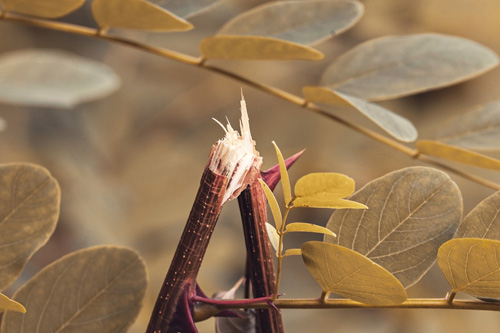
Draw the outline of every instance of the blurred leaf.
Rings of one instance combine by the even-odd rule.
[[[357,1],[337,0],[339,1],[308,0],[310,1],[278,1],[262,4],[237,16],[228,22],[218,31],[218,35],[241,35],[264,36],[307,45],[317,43],[341,33],[352,27],[360,18],[363,13],[363,5]]]
[[[0,312],[6,311],[6,310],[18,312],[22,313],[26,313],[26,310],[23,305],[15,301],[0,293]]]
[[[500,171],[500,160],[495,159],[478,153],[461,148],[445,144],[440,142],[428,140],[419,140],[416,144],[419,153],[435,156],[457,162],[472,165],[478,167]]]
[[[200,44],[200,48],[201,52],[205,58],[252,60],[319,60],[323,58],[323,54],[315,49],[304,45],[268,37],[219,35],[209,37],[202,40]]]
[[[451,239],[440,247],[438,255],[438,263],[446,278],[454,292],[462,292],[476,296],[500,298],[500,263],[498,259],[500,256],[500,241],[471,238]]]
[[[300,178],[295,185],[295,197],[293,201],[293,207],[336,208],[356,208],[365,209],[367,206],[352,201],[341,199],[350,195],[354,192],[354,181],[349,177],[345,175],[336,173],[311,173]]]
[[[279,247],[279,236],[276,229],[270,224],[266,222],[266,230],[271,243],[271,244],[276,252],[278,251]]]
[[[267,185],[263,180],[259,178],[259,181],[263,189],[269,205],[275,222],[276,228],[279,229],[281,228],[282,220],[282,214],[276,199],[274,195],[270,189]]]
[[[404,36],[394,36],[374,39],[366,42],[352,49],[340,57],[331,65],[327,69],[322,78],[321,84],[350,95],[369,100],[386,100],[452,85],[475,77],[495,67],[499,61],[497,55],[489,49],[475,42],[457,37],[438,34],[417,34]]]
[[[417,130],[411,122],[403,117],[392,112],[380,106],[355,97],[328,88],[307,86],[303,88],[303,94],[308,101],[344,106],[354,108],[367,117],[385,131],[400,141],[409,142],[415,141],[418,136]]]
[[[146,270],[143,262],[136,252],[126,248],[107,246],[97,246],[68,254],[42,270],[15,293],[14,298],[24,304],[27,310],[25,315],[7,312],[4,316],[1,328],[2,333],[43,332],[59,332],[63,331],[84,332],[125,332],[135,319],[141,307],[147,284]]]
[[[310,223],[294,222],[295,223],[291,223],[286,226],[286,232],[305,232],[320,233],[332,236],[332,237],[336,237],[336,235],[330,230],[324,227]]]
[[[311,274],[326,292],[330,291],[353,300],[368,304],[377,305],[390,305],[403,303],[407,298],[405,290],[399,281],[389,272],[369,259],[358,253],[341,246],[315,241],[311,241],[302,244],[302,254],[305,265]]]
[[[437,140],[452,145],[468,149],[487,150],[500,150],[500,102],[495,102],[480,107],[472,111],[455,118],[452,120],[441,125],[437,136]]]
[[[68,14],[78,9],[84,4],[85,0],[42,0],[44,1],[36,0],[0,0],[0,3],[4,12],[9,11],[46,18],[57,18]]]
[[[326,227],[337,234],[336,238],[325,236],[325,241],[347,247],[366,256],[386,269],[397,277],[406,288],[421,280],[420,279],[434,263],[440,245],[453,237],[462,217],[462,198],[459,189],[446,173],[435,169],[424,167],[411,167],[392,172],[370,182],[349,198],[367,205],[369,210],[338,210],[333,213]]]
[[[460,225],[455,235],[455,238],[483,238],[496,240],[500,240],[500,191],[498,191],[481,202],[466,216]]]
[[[221,0],[152,0],[151,2],[156,4],[164,8],[180,17],[187,18],[196,15],[209,9],[213,7],[217,4],[221,2]]]
[[[287,249],[284,254],[283,257],[298,255],[302,255],[302,251],[303,250],[294,248],[292,249]]]
[[[119,86],[119,79],[112,69],[103,64],[62,51],[45,49],[28,49],[0,55],[0,102],[19,105],[62,108],[71,108],[80,103],[105,97],[115,91]]]
[[[275,142],[274,141],[272,142],[275,148],[278,160],[281,180],[283,191],[285,203],[286,207],[287,206],[291,203],[292,199],[291,187],[290,183],[287,169],[285,161],[281,152],[279,148]]]
[[[189,30],[193,28],[192,24],[170,12],[156,5],[144,0],[93,0],[91,7],[93,15],[96,21],[101,28],[108,28],[112,27],[119,28],[127,28],[161,32],[172,31],[182,31]]]
[[[215,328],[216,333],[239,333],[256,332],[256,321],[255,310],[245,310],[245,311],[234,309],[236,310],[230,310],[238,315],[238,317],[216,317],[215,320],[216,323]],[[234,299],[236,291],[245,280],[246,279],[242,278],[227,292],[219,292],[214,295],[214,298],[222,299],[225,300]]]
[[[59,185],[46,169],[39,166],[30,164],[17,163],[0,165],[0,221],[0,290],[4,290],[14,282],[22,271],[26,263],[37,250],[45,244],[54,231],[59,216],[60,194]]]

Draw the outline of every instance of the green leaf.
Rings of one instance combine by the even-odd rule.
[[[497,55],[489,49],[475,42],[462,38],[438,34],[416,34],[414,35],[385,37],[368,41],[352,49],[340,57],[331,65],[326,70],[321,81],[321,85],[347,94],[368,100],[386,100],[452,85],[475,77],[497,66],[499,61]]]
[[[307,86],[303,88],[303,95],[308,101],[335,105],[345,107],[353,108],[357,110],[389,134],[401,141],[408,142],[412,142],[417,139],[418,133],[415,127],[410,121],[403,117],[394,113],[387,109],[380,106],[335,90],[323,87],[317,87]]]
[[[294,256],[298,255],[302,255],[302,251],[303,250],[294,248],[292,249],[287,249],[284,254],[283,257]]]
[[[312,173],[300,178],[295,185],[295,198],[293,202],[294,207],[334,208],[338,209],[345,208],[351,208],[366,209],[366,206],[349,200],[341,199],[350,195],[354,192],[354,181],[349,177],[345,175],[336,173]]]
[[[222,35],[218,35],[203,39],[200,44],[200,50],[205,58],[220,59],[257,60],[319,60],[323,58],[323,54],[311,47],[274,38],[258,36],[244,36]]]
[[[25,305],[27,313],[23,315],[17,313],[7,312],[3,318],[1,328],[2,333],[61,332],[125,332],[138,315],[146,289],[147,281],[145,265],[136,252],[126,248],[109,246],[98,246],[71,253],[51,264],[42,270],[15,293],[14,298]]]
[[[0,102],[18,105],[60,108],[71,108],[80,103],[95,100],[106,96],[117,90],[120,84],[120,79],[111,68],[105,65],[64,51],[45,49],[29,49],[3,54],[0,58]]]
[[[406,288],[419,281],[435,262],[439,246],[453,237],[462,217],[462,197],[459,189],[446,173],[435,169],[424,167],[411,167],[392,172],[370,182],[349,198],[367,205],[369,210],[338,210],[333,213],[326,227],[337,234],[336,238],[325,236],[325,241],[347,247],[364,255],[394,274]]]
[[[218,35],[248,35],[269,37],[307,45],[317,43],[346,31],[358,21],[363,13],[363,5],[357,1],[337,0],[339,1],[308,0],[310,1],[279,1],[262,4],[237,16],[225,24],[219,31]]]
[[[286,206],[290,205],[292,200],[291,186],[290,183],[287,168],[282,154],[279,148],[275,142],[274,141],[272,142],[275,148],[277,157],[278,158],[281,180],[282,185],[285,203]]]
[[[26,263],[37,250],[45,244],[54,231],[59,216],[60,196],[60,190],[57,182],[45,168],[31,164],[18,163],[0,165],[0,213],[0,290],[4,290],[14,282],[22,271]]]
[[[435,156],[457,162],[475,166],[478,167],[500,171],[500,160],[495,159],[469,150],[453,146],[440,142],[428,140],[419,140],[416,145],[420,153]]]
[[[359,302],[374,305],[391,305],[403,303],[407,298],[405,290],[399,281],[389,272],[369,259],[358,253],[341,246],[315,241],[303,243],[302,250],[302,254],[305,265],[311,274],[321,286],[325,292],[332,292]]]
[[[160,32],[173,31],[184,31],[193,29],[192,24],[170,12],[156,5],[144,0],[93,0],[91,7],[93,15],[100,28],[108,28],[112,27],[119,28],[128,28]]]
[[[282,220],[282,214],[276,199],[274,195],[271,190],[263,180],[259,178],[260,179],[258,179],[264,191],[264,193],[268,201],[275,223],[277,229],[281,229]]]
[[[460,225],[455,235],[455,238],[477,238],[499,240],[500,242],[500,191],[498,191],[481,202],[473,209],[469,213],[464,219]]]
[[[0,0],[0,3],[4,12],[11,11],[23,14],[47,18],[56,18],[64,16],[78,9],[84,4],[85,0],[42,0],[44,1],[36,0]]]
[[[270,224],[266,222],[266,230],[271,244],[276,252],[277,253],[278,253],[279,245],[279,236],[276,229]]]
[[[13,300],[12,300],[3,294],[0,293],[0,312],[6,311],[6,310],[18,312],[22,313],[26,313],[26,310],[23,305]]]
[[[213,7],[217,4],[223,2],[220,0],[154,0],[150,1],[164,8],[180,17],[187,18],[196,15],[205,11]]]
[[[440,267],[451,286],[454,292],[462,292],[476,296],[496,298],[500,298],[500,263],[498,258],[500,257],[500,241],[477,239],[475,238],[452,239],[441,246],[438,255],[438,262]]]
[[[310,223],[294,222],[295,223],[291,223],[286,226],[286,232],[305,232],[320,233],[334,237],[336,237],[335,233],[334,233],[330,230],[324,227]]]
[[[485,150],[500,150],[500,102],[495,102],[481,106],[473,110],[442,124],[437,135],[437,140],[455,146],[461,147],[466,149]]]

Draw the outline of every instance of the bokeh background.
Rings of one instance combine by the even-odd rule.
[[[66,50],[110,65],[122,79],[121,89],[111,96],[67,110],[0,105],[0,116],[7,120],[8,128],[0,136],[0,163],[20,161],[38,163],[49,169],[60,183],[62,190],[61,218],[53,237],[32,259],[19,280],[6,293],[10,295],[39,269],[70,251],[98,244],[117,244],[130,246],[140,252],[147,264],[150,282],[143,310],[130,332],[143,332],[191,207],[211,145],[224,135],[212,118],[224,120],[226,116],[236,125],[239,115],[239,94],[242,86],[249,110],[252,131],[266,168],[277,163],[271,143],[274,139],[286,156],[305,148],[306,152],[290,172],[292,181],[309,172],[342,172],[354,178],[359,188],[369,181],[399,168],[422,164],[362,135],[298,107],[235,81],[203,70],[105,41],[0,21],[0,54],[28,48],[52,48]],[[300,95],[301,86],[318,83],[322,72],[333,59],[357,44],[375,37],[425,32],[439,32],[473,39],[500,54],[500,0],[364,0],[366,14],[355,27],[342,35],[318,45],[326,59],[316,62],[214,61],[210,63]],[[499,332],[500,314],[494,312],[426,310],[282,310],[287,332]],[[381,104],[409,118],[418,127],[421,138],[431,138],[444,120],[500,98],[500,69],[495,69],[473,80],[448,88],[387,102]],[[198,281],[208,294],[229,288],[243,275],[245,258],[244,245],[237,204],[231,201],[225,207],[205,257]],[[212,34],[231,17],[263,2],[252,0],[222,0],[219,6],[189,19],[196,28],[188,33],[152,33],[120,30],[113,33],[198,56],[198,41]],[[286,260],[282,289],[288,297],[318,297],[321,291],[297,256]],[[436,264],[422,281],[408,290],[410,297],[445,297],[448,286]],[[465,213],[494,191],[451,174],[463,193]],[[325,225],[331,211],[304,209],[293,214],[289,220],[307,221]],[[88,0],[84,7],[62,20],[94,27]],[[331,110],[340,116],[376,129],[373,125],[352,110]],[[460,168],[499,182],[498,173],[460,166]],[[321,238],[313,235],[295,235],[288,240],[288,246],[299,246],[303,241]],[[213,319],[198,324],[200,332],[213,332]]]

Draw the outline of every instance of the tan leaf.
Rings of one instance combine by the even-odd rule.
[[[372,121],[389,134],[401,141],[407,142],[411,142],[416,140],[418,136],[418,132],[412,123],[405,118],[387,109],[380,106],[350,95],[324,87],[316,87],[308,86],[303,88],[303,94],[308,101],[322,103],[337,105],[356,109]]]
[[[338,0],[338,1],[311,0],[307,1],[278,1],[262,4],[237,16],[225,24],[219,31],[218,35],[243,35],[264,36],[307,45],[317,43],[346,31],[358,21],[363,13],[363,5],[357,1]]]
[[[0,3],[4,12],[11,11],[24,14],[47,18],[57,18],[68,14],[78,9],[84,4],[85,0],[42,0],[44,1],[36,0],[0,0]]]
[[[324,227],[309,223],[295,222],[293,223],[287,224],[286,228],[286,232],[305,232],[320,233],[334,237],[336,237],[335,233],[334,233],[330,230]]]
[[[293,256],[298,255],[302,255],[302,251],[303,250],[294,248],[292,249],[287,249],[284,254],[283,257]]]
[[[447,86],[470,79],[483,73],[498,65],[499,59],[493,51],[475,42],[462,38],[438,34],[417,34],[413,35],[384,37],[368,41],[352,49],[340,57],[326,69],[320,85],[354,96],[368,100],[385,100],[413,94],[420,92]]]
[[[266,222],[266,230],[271,244],[276,252],[278,251],[279,247],[279,236],[275,227],[270,224]]]
[[[292,199],[291,187],[288,174],[287,168],[282,154],[276,143],[274,141],[272,142],[275,148],[279,164],[280,174],[284,197],[285,203],[285,205],[289,205],[291,203]]]
[[[429,140],[419,140],[416,145],[420,153],[431,155],[457,162],[484,168],[500,171],[500,160],[495,159],[466,149],[453,146],[440,142]]]
[[[13,332],[17,333],[74,331],[81,332],[125,332],[135,319],[141,307],[146,288],[146,270],[143,262],[136,252],[126,248],[107,246],[98,246],[71,253],[47,266],[16,292],[14,298],[25,305],[27,313],[23,315],[17,313],[7,312],[3,317],[1,331],[5,333]]]
[[[462,200],[460,190],[445,172],[425,167],[410,167],[393,172],[370,182],[349,198],[367,205],[369,210],[338,210],[333,213],[327,224],[328,228],[337,234],[336,238],[325,236],[325,241],[347,247],[366,256],[386,269],[397,277],[406,288],[413,285],[428,271],[434,262],[440,245],[453,237],[462,217]]]
[[[252,60],[260,59],[265,60],[319,60],[323,58],[323,54],[315,49],[304,45],[290,42],[269,37],[221,35],[206,38],[200,42],[200,50],[205,58]]]
[[[192,24],[170,12],[156,5],[144,0],[94,0],[91,6],[92,12],[96,21],[101,28],[108,28],[112,27],[119,28],[127,28],[161,32],[172,31],[182,31],[189,30],[193,28]]]
[[[326,292],[330,291],[353,300],[368,304],[377,305],[390,305],[403,303],[407,298],[406,291],[399,281],[389,272],[369,259],[358,253],[341,246],[315,241],[303,243],[302,250],[302,254],[305,265],[309,271]]]
[[[0,312],[7,311],[5,310],[18,312],[23,313],[27,312],[23,305],[13,300],[12,300],[3,294],[0,293]]]
[[[4,290],[13,283],[22,271],[26,263],[37,250],[45,244],[54,231],[59,216],[60,196],[60,190],[57,182],[45,168],[31,164],[17,163],[0,165],[0,290]]]
[[[500,242],[500,191],[498,191],[481,202],[472,210],[469,213],[464,219],[460,225],[455,235],[455,238],[477,238],[499,240]]]
[[[452,287],[454,292],[462,292],[477,296],[496,298],[500,298],[500,263],[498,258],[500,258],[500,241],[471,238],[452,239],[441,246],[438,255],[438,263],[446,278]]]
[[[302,177],[296,182],[294,191],[295,195],[293,202],[294,207],[336,208],[355,208],[366,209],[366,206],[349,200],[341,199],[350,195],[354,192],[354,181],[349,177],[345,175],[336,173],[312,173]]]
[[[198,14],[210,9],[216,5],[222,2],[221,0],[152,0],[151,2],[156,4],[164,8],[180,17],[187,18]]]
[[[270,188],[268,186],[261,178],[258,179],[263,189],[272,213],[275,224],[277,229],[281,229],[282,219],[282,214],[276,199]]]
[[[468,112],[441,125],[437,136],[437,140],[452,145],[468,149],[485,150],[500,150],[500,102],[495,102],[480,107],[470,112]]]

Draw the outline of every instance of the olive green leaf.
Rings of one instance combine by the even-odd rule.
[[[2,333],[45,332],[125,332],[135,319],[141,307],[147,284],[146,270],[143,262],[136,252],[127,248],[108,246],[97,246],[68,254],[55,262],[47,266],[16,292],[14,298],[25,305],[27,313],[23,315],[17,313],[7,312],[4,316],[1,327]]]
[[[394,113],[387,109],[380,106],[335,90],[323,87],[307,86],[303,88],[303,94],[306,99],[311,102],[325,103],[339,106],[353,108],[357,110],[389,134],[401,141],[408,142],[416,141],[418,133],[415,127],[410,121],[403,117]]]
[[[209,9],[213,7],[217,4],[221,2],[221,0],[152,0],[151,2],[156,4],[164,8],[180,17],[187,18],[196,15]]]
[[[495,159],[488,156],[471,151],[466,149],[453,146],[440,142],[429,140],[419,140],[416,144],[418,150],[421,153],[447,159],[453,161],[488,169],[500,171],[500,160]]]
[[[436,140],[455,146],[458,146],[466,149],[485,150],[500,150],[500,102],[495,102],[481,106],[472,111],[468,112],[441,125]]]
[[[283,156],[280,150],[275,142],[274,141],[272,142],[275,148],[279,164],[280,174],[284,197],[285,203],[285,205],[289,205],[291,203],[292,199],[291,187],[287,169]]]
[[[440,247],[438,255],[438,262],[440,267],[451,286],[454,292],[462,292],[476,296],[496,298],[500,298],[500,263],[498,258],[500,258],[500,241],[479,239],[475,238],[463,238],[451,240],[445,243]]]
[[[7,310],[23,313],[27,312],[23,305],[13,300],[12,300],[3,294],[0,293],[0,312],[6,311]]]
[[[11,11],[24,14],[47,18],[57,18],[68,14],[78,9],[84,4],[85,0],[42,0],[44,1],[36,0],[0,0],[0,3],[4,12]]]
[[[60,196],[60,190],[57,182],[46,169],[32,164],[17,163],[13,164],[0,164],[0,290],[4,290],[13,283],[22,271],[26,263],[37,250],[45,244],[54,231],[59,216]]]
[[[4,54],[0,56],[0,102],[18,105],[63,108],[71,108],[80,103],[98,99],[106,96],[117,90],[120,84],[120,79],[111,68],[106,65],[63,51],[47,49],[27,49]]]
[[[311,274],[321,286],[325,292],[333,292],[337,294],[363,303],[375,305],[391,305],[403,303],[407,298],[406,291],[399,281],[389,272],[385,269],[364,256],[356,252],[341,246],[315,241],[311,241],[302,244],[302,257],[307,268]]]
[[[266,222],[266,230],[271,244],[276,252],[278,251],[279,247],[279,236],[275,227],[270,224]]]
[[[270,188],[268,186],[261,178],[258,179],[263,189],[272,213],[275,224],[277,229],[281,229],[282,219],[282,214],[276,199]]]
[[[385,100],[413,94],[454,84],[470,79],[483,73],[498,65],[499,59],[493,51],[475,42],[462,38],[438,34],[416,34],[404,36],[394,36],[374,39],[366,42],[352,49],[340,57],[331,65],[327,69],[322,78],[321,85],[354,96],[368,100]]]
[[[293,202],[293,207],[337,208],[335,209],[350,208],[367,209],[365,205],[353,201],[342,199],[354,193],[354,183],[353,179],[345,175],[336,173],[312,173],[302,177],[296,182],[294,191],[295,195]]]
[[[500,242],[500,191],[498,191],[481,202],[464,218],[455,235],[455,238],[477,238],[499,240]]]
[[[228,22],[218,31],[218,35],[241,35],[264,36],[306,45],[314,44],[344,32],[355,24],[360,18],[363,13],[363,5],[358,1],[337,0],[339,1],[311,0],[307,1],[278,1],[262,4],[237,16]]]
[[[170,12],[160,7],[145,0],[93,0],[91,7],[93,15],[100,28],[108,28],[112,27],[119,28],[127,28],[161,32],[172,31],[185,31],[193,28],[192,24]]]
[[[302,251],[303,250],[294,248],[292,249],[287,249],[284,254],[283,257],[293,256],[298,255],[302,255]]]
[[[287,225],[285,231],[286,233],[291,232],[305,232],[320,233],[328,235],[335,237],[336,235],[330,230],[324,227],[309,223],[295,222]]]
[[[244,36],[222,35],[217,35],[206,38],[200,42],[200,50],[205,58],[219,59],[262,60],[319,60],[323,58],[323,54],[315,49],[305,45],[290,42],[269,37],[257,36]]]
[[[367,205],[369,210],[338,210],[333,213],[327,224],[328,228],[337,234],[336,238],[325,236],[325,241],[340,245],[361,253],[386,269],[397,277],[406,288],[413,285],[428,271],[436,259],[437,252],[440,245],[453,237],[462,217],[462,200],[460,190],[445,172],[425,167],[411,167],[395,171],[370,182],[350,197],[350,199]]]

